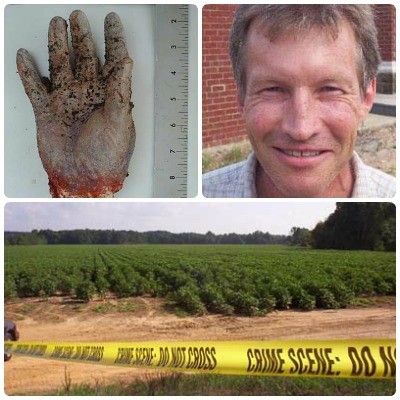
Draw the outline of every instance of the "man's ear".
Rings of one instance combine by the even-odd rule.
[[[369,84],[365,92],[362,104],[361,117],[361,121],[365,120],[373,105],[375,99],[376,91],[376,78],[373,78]]]

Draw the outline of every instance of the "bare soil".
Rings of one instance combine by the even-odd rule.
[[[305,312],[293,311],[276,311],[262,317],[247,317],[212,315],[197,317],[180,317],[167,311],[163,300],[146,297],[140,297],[123,301],[114,299],[93,302],[88,305],[74,302],[65,298],[52,298],[48,300],[32,299],[19,300],[5,305],[5,316],[17,322],[22,341],[38,340],[47,341],[137,341],[160,340],[170,341],[183,340],[259,340],[286,339],[395,338],[395,298],[378,298],[366,301],[373,304],[367,307]],[[155,375],[159,376],[161,372],[144,369],[102,366],[43,360],[33,358],[14,356],[10,362],[4,363],[5,391],[7,395],[44,393],[55,389],[82,383],[93,385],[127,383],[139,379],[148,379]]]
[[[374,167],[394,176],[396,175],[396,125],[394,124],[390,126],[384,126],[379,129],[360,131],[357,138],[355,149],[365,163],[370,166]]]

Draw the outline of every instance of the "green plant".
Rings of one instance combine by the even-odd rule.
[[[206,313],[206,309],[200,298],[196,292],[195,288],[191,286],[184,286],[179,288],[175,295],[174,294],[174,299],[179,307],[188,312],[194,314],[201,315]]]
[[[166,298],[176,296],[179,301],[174,303],[187,314],[208,312],[225,314],[260,315],[272,309],[305,309],[346,307],[354,301],[355,296],[394,296],[396,292],[396,254],[392,252],[360,251],[313,250],[291,246],[257,245],[213,245],[89,245],[5,246],[4,275],[5,302],[16,297],[47,297],[53,293],[66,295],[73,294],[87,302],[96,294],[103,298],[108,294],[127,298],[140,295],[148,295]],[[255,232],[253,239],[257,241],[260,235]]]
[[[120,312],[124,312],[122,313],[129,312],[134,312],[136,308],[134,304],[131,302],[121,302],[123,303],[118,303],[117,307],[117,311]]]
[[[93,313],[94,312],[101,313],[105,313],[115,308],[112,304],[108,303],[106,303],[104,304],[96,305],[96,306],[92,308]]]
[[[300,286],[296,286],[292,288],[292,303],[295,308],[297,308],[301,310],[309,311],[314,309],[316,305],[316,301],[314,296],[311,295]]]
[[[209,312],[219,313],[227,315],[232,315],[234,312],[234,307],[228,304],[227,303],[223,295],[220,290],[216,286],[212,285],[207,285],[202,289],[200,294],[201,300],[204,304],[206,308]]]
[[[228,298],[229,304],[234,307],[235,313],[248,316],[254,316],[259,315],[263,312],[260,309],[260,304],[258,300],[254,297],[247,293],[242,291],[237,292],[231,292]]]
[[[87,302],[91,301],[96,291],[95,285],[90,281],[89,280],[85,280],[79,284],[76,288],[76,298],[83,301]]]
[[[204,173],[208,172],[213,169],[212,167],[213,159],[210,154],[206,153],[203,152],[202,157],[202,173]]]
[[[4,283],[4,297],[5,301],[13,299],[17,297],[18,297],[18,295],[15,282],[13,278],[12,280],[12,277],[7,277]]]
[[[220,167],[233,164],[243,160],[246,157],[240,146],[235,146],[223,155],[220,165]]]

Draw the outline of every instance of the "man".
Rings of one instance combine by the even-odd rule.
[[[393,197],[395,193],[395,178],[363,164],[354,150],[358,127],[366,118],[373,104],[376,90],[376,77],[380,60],[372,9],[365,5],[239,5],[231,29],[230,53],[234,75],[238,88],[239,109],[244,119],[247,132],[254,151],[246,161],[205,174],[203,178],[203,195],[209,197]]]

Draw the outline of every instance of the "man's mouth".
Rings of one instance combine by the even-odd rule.
[[[324,152],[322,151],[306,151],[288,150],[282,150],[284,149],[280,150],[285,154],[289,156],[301,158],[306,157],[314,157],[318,156]]]
[[[291,149],[279,147],[273,148],[276,150],[275,154],[282,164],[295,169],[309,169],[318,167],[328,160],[333,153],[330,149],[319,149],[311,148],[295,149],[291,148]]]

